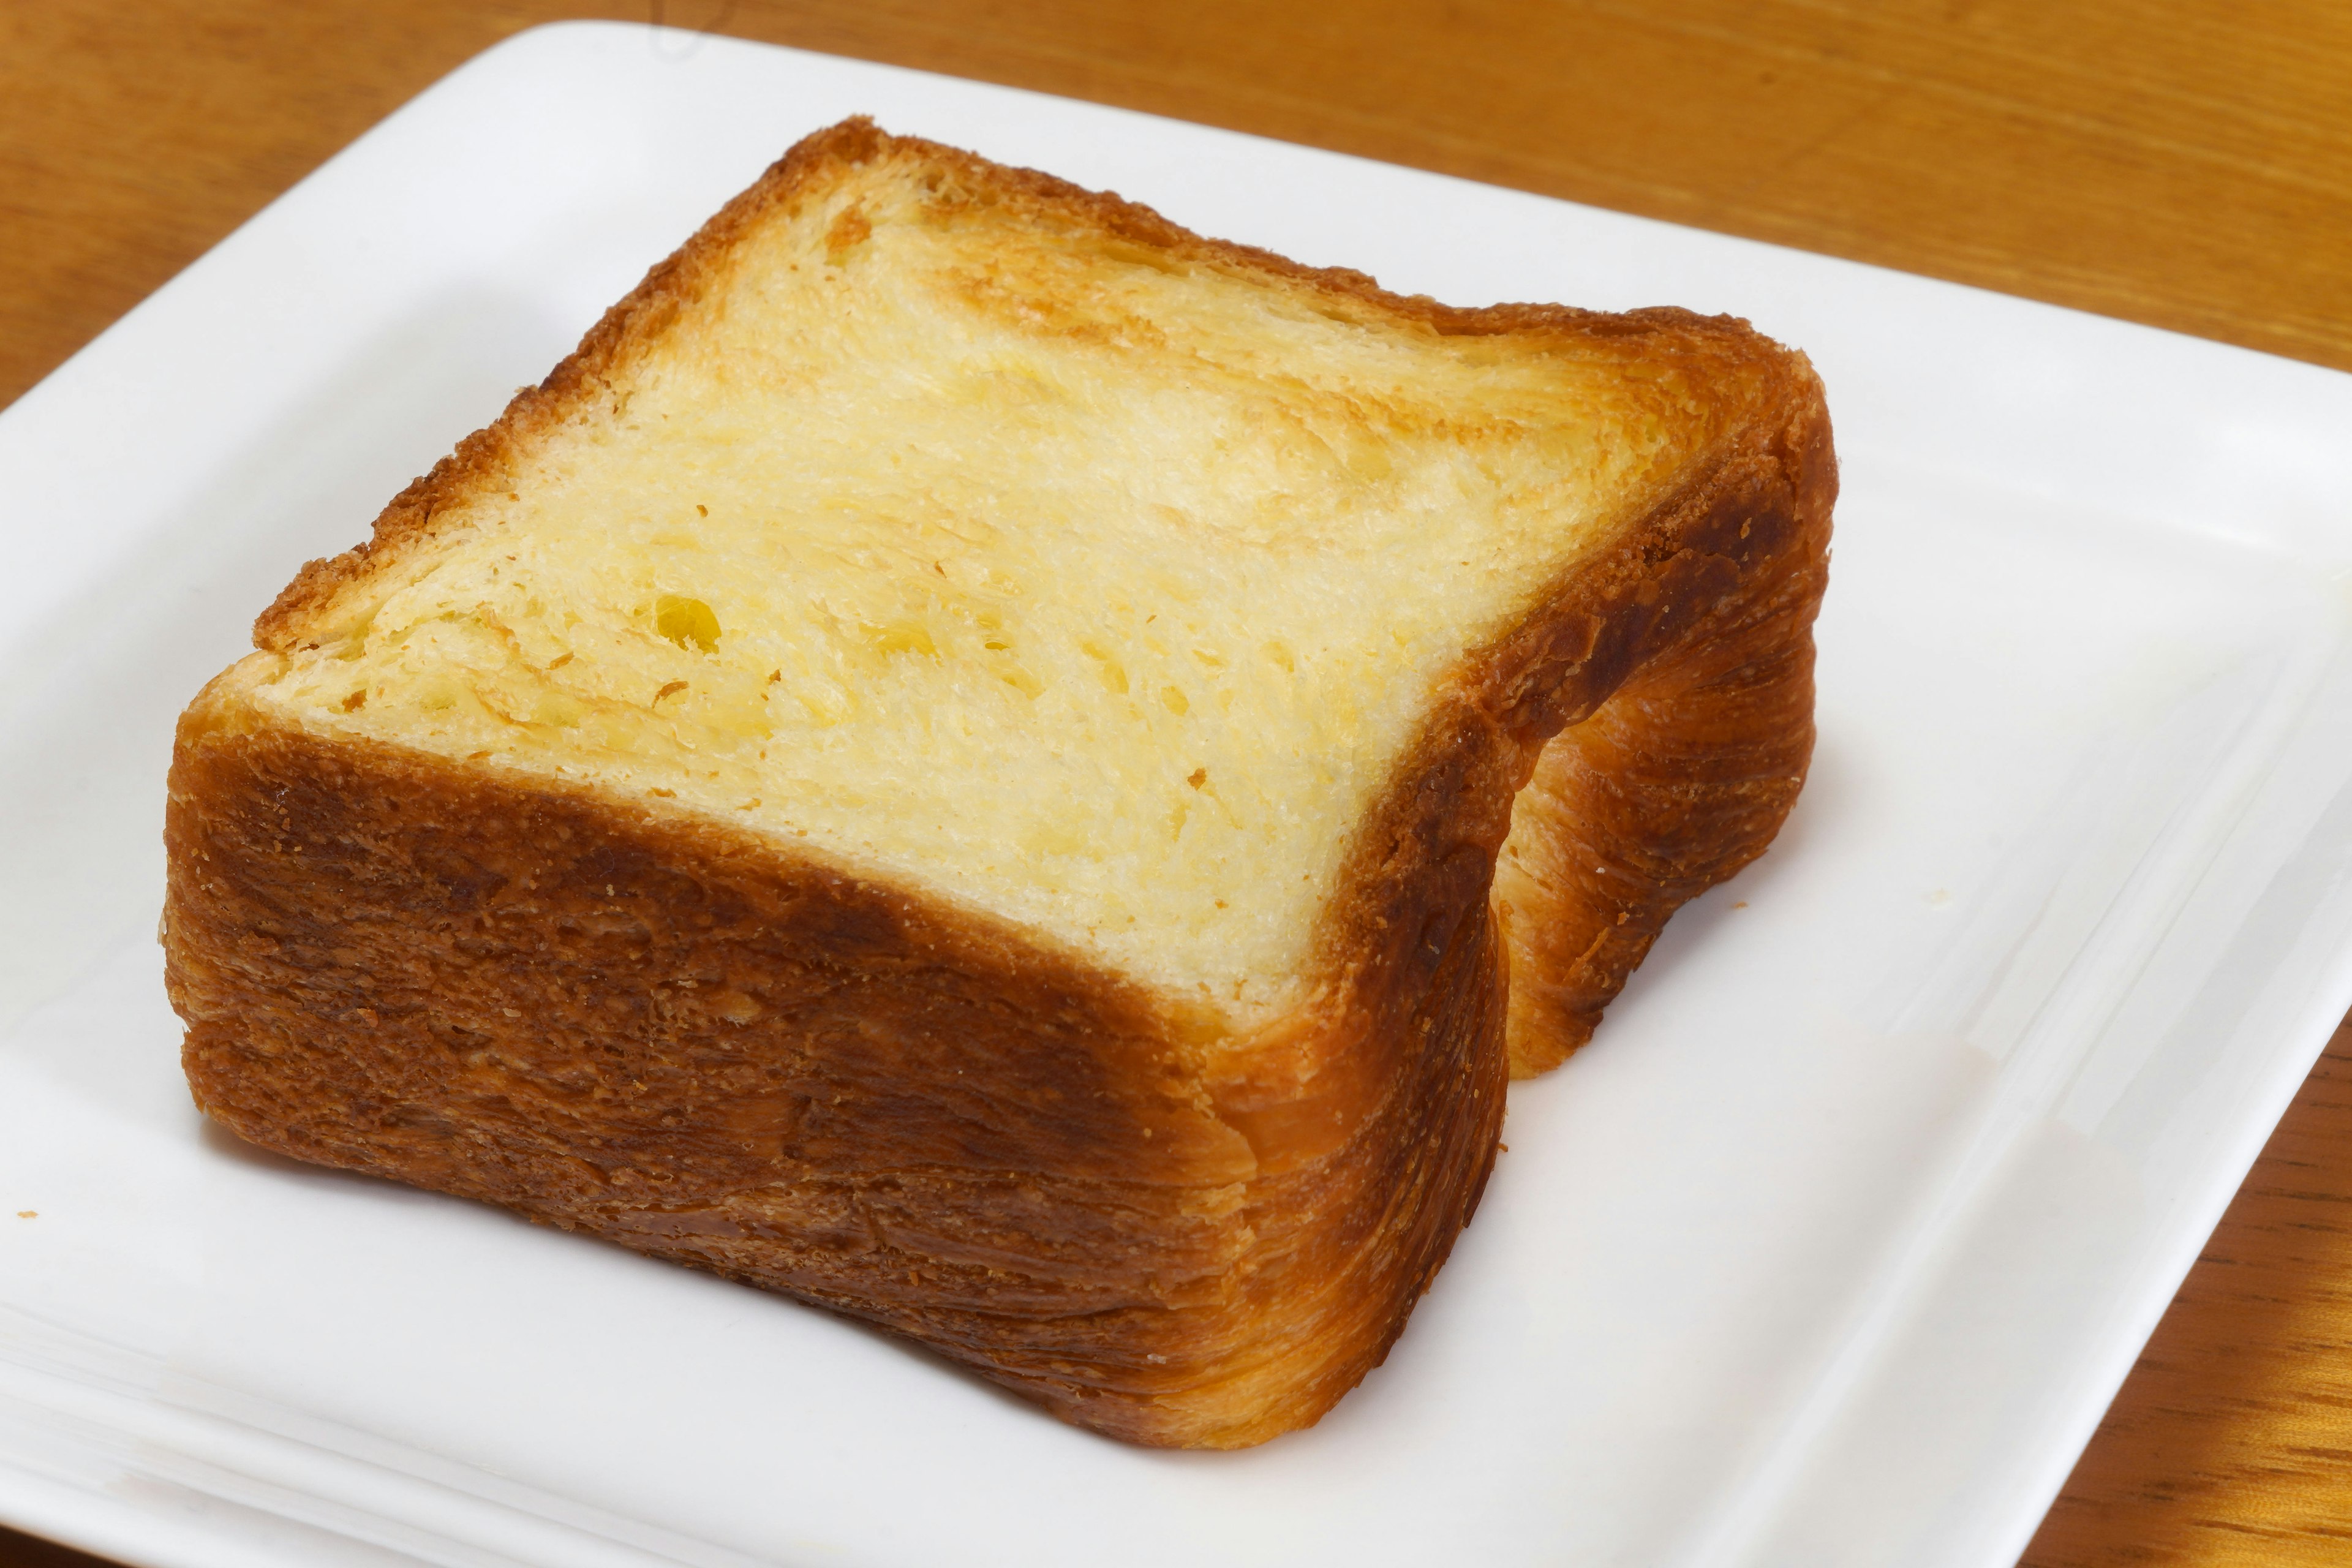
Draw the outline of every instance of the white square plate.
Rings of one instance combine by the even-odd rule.
[[[0,1518],[138,1562],[169,1565],[824,1563],[884,1565],[1616,1563],[1640,1568],[2007,1568],[2352,991],[2352,377],[1964,289],[1190,125],[876,66],[618,25],[530,32],[457,71],[273,205],[0,417]],[[352,543],[385,498],[551,365],[605,305],[795,138],[861,110],[886,123],[1146,199],[1186,225],[1465,304],[1508,298],[1730,310],[1812,353],[1829,386],[1845,468],[1833,584],[1821,627],[1821,747],[1813,781],[1772,854],[1680,915],[1586,1053],[1512,1097],[1506,1155],[1482,1211],[1387,1365],[1318,1427],[1239,1455],[1143,1453],[1071,1430],[913,1351],[813,1310],[476,1206],[274,1160],[206,1128],[187,1102],[152,940],[171,720],[300,561]]]

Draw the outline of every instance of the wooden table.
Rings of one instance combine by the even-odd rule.
[[[2352,6],[2326,0],[1297,0],[1163,5],[1128,0],[665,0],[671,23],[1015,84],[1364,154],[1966,281],[2352,370]],[[0,10],[0,404],[6,403],[280,190],[451,67],[516,29],[559,16],[648,17],[646,0],[9,0]],[[2033,1565],[2352,1563],[2352,1032],[2339,1034],[2209,1247],[2028,1553]],[[0,1531],[0,1565],[92,1561]]]

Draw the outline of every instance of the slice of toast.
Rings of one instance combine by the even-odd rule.
[[[243,1137],[289,1154],[486,1200],[840,1310],[913,1338],[1104,1433],[1154,1445],[1243,1447],[1314,1420],[1380,1362],[1475,1206],[1493,1161],[1509,1066],[1535,1071],[1574,1047],[1675,902],[1761,851],[1797,790],[1811,743],[1810,622],[1822,587],[1834,470],[1820,387],[1804,360],[1730,320],[1514,305],[1464,311],[1189,234],[1141,207],[853,121],[805,140],[608,313],[572,356],[386,509],[367,544],[305,569],[182,720],[172,778],[165,948],[196,1100]]]

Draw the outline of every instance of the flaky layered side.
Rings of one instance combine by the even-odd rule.
[[[1778,424],[1759,426],[1748,450],[1717,471],[1687,505],[1697,522],[1684,534],[1671,570],[1699,585],[1648,631],[1643,650],[1602,700],[1552,738],[1514,808],[1513,826],[1497,864],[1493,894],[1511,959],[1509,1042],[1513,1077],[1532,1077],[1558,1066],[1580,1047],[1677,907],[1747,866],[1769,846],[1803,786],[1814,740],[1812,625],[1825,589],[1836,472],[1829,424],[1817,397]]]
[[[1811,744],[1810,646],[1835,474],[1818,385],[1801,360],[1736,324],[1665,310],[1617,318],[1531,306],[1458,312],[1186,234],[1139,207],[851,124],[806,142],[609,315],[574,357],[388,509],[370,546],[307,570],[256,628],[263,651],[215,680],[183,719],[172,780],[165,946],[197,1101],[247,1139],[294,1155],[488,1201],[830,1307],[921,1342],[1099,1431],[1151,1445],[1240,1447],[1313,1421],[1381,1359],[1475,1207],[1492,1162],[1509,1069],[1536,1070],[1572,1049],[1676,902],[1759,853],[1787,809]],[[844,165],[912,147],[1118,244],[1250,268],[1416,331],[1494,339],[1498,350],[1715,367],[1726,433],[1430,688],[1413,739],[1372,794],[1312,929],[1306,969],[1262,990],[1280,1003],[1240,1012],[1154,985],[973,902],[688,805],[345,732],[257,698],[288,660],[339,634],[374,574],[432,542],[435,516],[494,486],[674,322],[761,212]]]
[[[1477,1197],[1502,1110],[1499,964],[1478,890],[1446,887],[1427,952],[1349,978],[1286,1038],[1243,1052],[1147,992],[907,889],[866,883],[709,823],[613,811],[608,803],[467,773],[429,755],[340,746],[253,723],[231,672],[184,720],[170,804],[169,984],[189,1028],[184,1060],[199,1104],[242,1136],[287,1154],[492,1202],[842,1310],[919,1340],[1101,1431],[1158,1445],[1241,1446],[1313,1419],[1376,1363]]]

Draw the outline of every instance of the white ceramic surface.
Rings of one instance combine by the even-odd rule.
[[[0,416],[0,1519],[154,1565],[528,1564],[1619,1564],[1633,1568],[2001,1568],[2012,1561],[2352,989],[2352,377],[2014,300],[1199,127],[885,68],[632,26],[574,25],[527,33],[449,77],[272,205]],[[1585,1054],[1512,1097],[1506,1154],[1480,1215],[1386,1366],[1318,1427],[1242,1455],[1139,1453],[1068,1429],[896,1343],[793,1305],[476,1207],[260,1156],[205,1126],[186,1101],[152,939],[170,721],[296,564],[353,542],[383,500],[554,362],[603,307],[801,133],[856,112],[1150,201],[1184,224],[1463,303],[1523,299],[1731,310],[1811,353],[1829,385],[1845,471],[1832,594],[1821,625],[1821,747],[1812,782],[1772,854],[1680,915]]]

